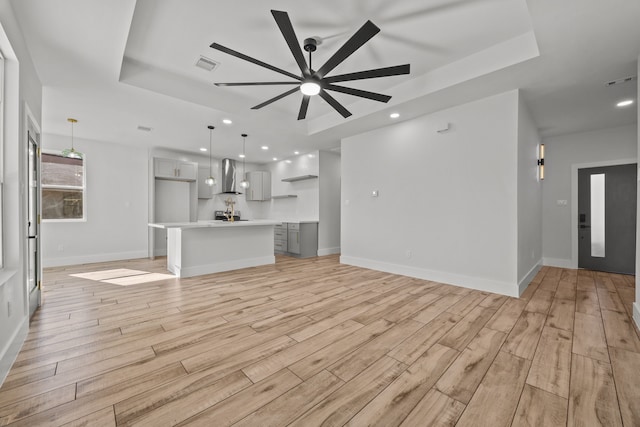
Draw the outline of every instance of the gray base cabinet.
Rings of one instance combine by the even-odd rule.
[[[275,252],[302,258],[317,256],[318,242],[318,222],[311,223],[284,223],[274,228],[274,244]]]
[[[274,226],[274,249],[276,253],[286,253],[288,249],[288,236],[287,223],[282,223],[284,224]]]

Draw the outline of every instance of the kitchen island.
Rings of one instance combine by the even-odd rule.
[[[229,222],[225,221],[212,220],[205,221],[178,223],[149,223],[149,227],[167,229],[167,269],[178,277],[189,277],[275,263],[274,248],[274,226],[280,224],[280,221],[266,220],[253,220]]]

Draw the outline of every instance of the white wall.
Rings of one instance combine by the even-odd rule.
[[[146,149],[93,140],[74,138],[74,147],[85,155],[86,187],[86,222],[54,222],[44,221],[42,227],[42,243],[43,263],[44,267],[147,257],[148,180],[148,154]],[[43,138],[43,150],[62,150],[70,145],[69,136],[45,134]]]
[[[341,261],[345,263],[517,296],[517,188],[518,91],[512,91],[344,139],[342,145],[342,174]],[[437,133],[444,123],[451,123],[450,131]],[[372,190],[379,190],[379,197],[371,197]]]
[[[640,185],[638,185],[637,192],[637,210],[636,241],[636,300],[633,306],[633,317],[636,324],[640,329]],[[636,125],[637,141],[637,153],[640,153],[640,107],[636,107],[638,112],[638,116]],[[637,106],[640,102],[640,83],[638,83],[638,96],[636,102]],[[639,55],[637,64],[638,68],[638,75],[640,75],[640,57]],[[640,182],[640,167],[638,173],[638,179]]]
[[[26,157],[25,106],[27,104],[39,126],[41,122],[42,96],[42,87],[9,1],[0,2],[0,48],[5,58],[5,75],[3,117],[2,119],[3,143],[1,156],[4,179],[3,188],[3,231],[4,267],[0,269],[0,383],[2,383],[23,342],[28,330],[28,308],[25,245],[27,235],[26,230],[26,183],[24,162]],[[8,308],[9,302],[12,308],[10,314]]]
[[[318,179],[312,179],[293,182],[283,182],[282,179],[305,175],[319,175],[320,171],[319,162],[319,153],[316,151],[311,153],[305,154],[290,158],[291,164],[284,160],[264,165],[271,172],[272,182],[272,196],[285,195],[296,195],[296,198],[273,199],[269,202],[264,202],[264,212],[265,218],[283,221],[319,221],[320,196]]]
[[[577,165],[600,164],[630,159],[635,161],[638,151],[637,124],[547,138],[543,140],[545,147],[545,179],[543,185],[543,264],[568,268],[577,268],[577,254],[572,241],[572,212],[576,209],[572,204],[572,166]],[[558,203],[562,200],[567,200],[566,206]]]
[[[339,154],[334,152],[319,151],[319,214],[318,237],[318,255],[324,255],[340,253],[340,202],[341,180],[341,159]]]
[[[517,277],[521,293],[535,276],[542,263],[542,184],[538,177],[538,168],[537,164],[539,145],[541,141],[535,124],[526,105],[520,96],[519,100],[518,119],[518,191],[517,195],[518,207],[517,250],[518,257],[517,266]]]

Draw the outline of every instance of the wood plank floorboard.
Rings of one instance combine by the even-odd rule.
[[[43,304],[33,316],[27,338],[0,390],[0,426],[163,426],[167,425],[248,426],[507,426],[640,425],[640,337],[631,317],[635,293],[634,276],[542,266],[520,299],[340,264],[338,255],[304,259],[276,256],[276,264],[183,279],[166,278],[166,259],[142,259],[44,269]]]

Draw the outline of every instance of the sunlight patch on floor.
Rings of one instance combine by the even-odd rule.
[[[123,286],[127,286],[132,285],[156,281],[176,278],[174,275],[158,273],[149,273],[147,274],[117,278],[106,280],[102,280],[102,282],[107,283]]]
[[[74,274],[70,274],[70,276],[122,286],[127,286],[144,283],[175,278],[175,276],[170,274],[152,273],[146,271],[127,269],[115,269],[111,270],[105,270]]]
[[[113,269],[111,270],[107,270],[88,272],[86,273],[70,274],[70,276],[92,280],[103,280],[131,276],[144,274],[148,274],[150,272],[137,270],[127,269]]]

